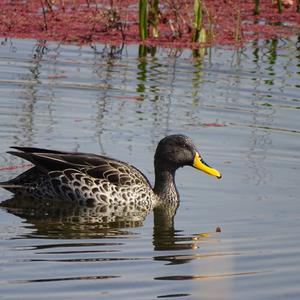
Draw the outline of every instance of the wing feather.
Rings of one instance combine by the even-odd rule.
[[[113,184],[118,185],[146,184],[150,186],[150,183],[143,173],[133,166],[124,162],[104,156],[89,153],[71,152],[61,152],[61,151],[27,147],[11,147],[19,151],[9,151],[10,154],[20,157],[29,161],[36,165],[37,168],[44,173],[47,173],[55,171],[63,171],[69,169],[75,169],[81,172],[98,179],[105,179]]]

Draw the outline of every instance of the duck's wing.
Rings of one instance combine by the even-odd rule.
[[[99,163],[96,167],[86,169],[86,173],[91,176],[98,179],[105,178],[110,182],[116,185],[128,186],[135,185],[143,185],[151,186],[148,180],[144,175],[144,174],[134,167],[126,163],[115,160],[109,159],[105,159]]]
[[[12,147],[20,151],[9,151],[9,153],[27,160],[33,163],[41,172],[46,173],[53,171],[63,171],[69,169],[74,169],[87,174],[98,179],[105,179],[116,185],[121,185],[144,184],[151,185],[143,173],[133,166],[124,162],[104,156],[89,153],[71,152],[65,152],[38,148],[22,147]]]

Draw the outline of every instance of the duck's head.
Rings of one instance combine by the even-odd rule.
[[[217,178],[221,178],[221,173],[215,169],[209,166],[203,159],[190,138],[185,135],[170,135],[162,139],[159,143],[156,150],[155,157],[155,165],[156,169],[166,169],[174,172],[177,168],[185,166],[191,166]]]

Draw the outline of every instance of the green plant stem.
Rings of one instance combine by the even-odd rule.
[[[159,0],[151,0],[150,3],[150,8],[149,21],[152,25],[152,33],[153,37],[157,38],[159,36],[158,31],[157,25],[158,23],[158,8]]]
[[[235,41],[236,43],[240,43],[241,39],[241,21],[240,10],[239,8],[237,9],[236,24],[235,37]]]
[[[260,0],[254,0],[255,5],[254,10],[254,15],[259,15],[260,11],[260,6],[259,8],[260,2]]]
[[[147,37],[147,22],[148,18],[147,9],[147,0],[139,0],[139,32],[140,38],[143,42]]]
[[[280,13],[282,13],[282,0],[277,0],[277,5],[279,14]]]
[[[207,16],[208,22],[208,26],[207,39],[211,42],[212,42],[214,37],[213,26],[213,18],[212,14],[207,8],[206,6],[205,8],[205,13]]]
[[[202,26],[202,5],[201,0],[194,0],[194,21],[193,28],[194,26],[194,31],[192,39],[193,42],[195,42],[199,41],[200,33]]]

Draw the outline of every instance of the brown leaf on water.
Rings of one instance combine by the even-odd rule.
[[[139,95],[137,96],[114,96],[114,98],[118,99],[127,100],[125,99],[133,100],[137,100],[139,101],[144,100],[144,96]]]
[[[59,74],[55,75],[50,75],[46,78],[51,79],[56,79],[67,78],[67,76],[62,74]]]
[[[225,127],[226,125],[225,124],[213,123],[202,123],[202,126],[207,127]]]

